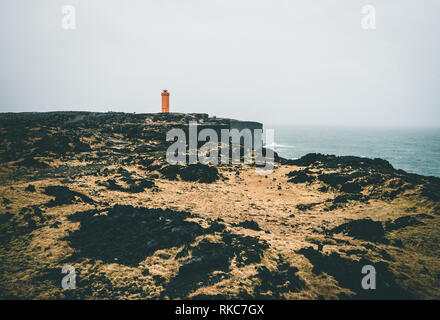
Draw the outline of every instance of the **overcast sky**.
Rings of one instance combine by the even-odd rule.
[[[440,1],[436,0],[312,0],[165,0],[157,1],[135,0],[0,0],[0,112],[73,110],[138,112],[160,112],[160,91],[166,87],[171,93],[171,112],[202,112],[218,116],[276,124],[440,126]],[[72,4],[76,8],[77,30],[64,30],[61,26],[62,16],[61,7]],[[361,29],[362,7],[367,4],[375,5],[377,30]]]

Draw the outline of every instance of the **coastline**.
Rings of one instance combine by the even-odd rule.
[[[310,153],[334,154],[340,156],[355,156],[373,158],[383,158],[390,162],[395,168],[422,175],[440,177],[440,128],[398,127],[361,127],[343,126],[271,125],[265,124],[265,128],[275,128],[275,151],[285,158],[298,158]]]

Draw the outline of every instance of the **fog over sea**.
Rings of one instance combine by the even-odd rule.
[[[440,177],[440,128],[390,128],[368,127],[335,127],[313,126],[289,126],[264,124],[264,129],[275,129],[275,150],[280,156],[291,159],[295,159],[309,153],[317,153],[341,155],[349,155],[372,158],[381,158],[387,160],[397,169],[402,169],[408,172],[431,176]]]

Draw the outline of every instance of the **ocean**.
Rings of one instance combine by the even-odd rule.
[[[275,143],[274,148],[277,153],[284,158],[295,159],[309,153],[317,153],[341,155],[349,155],[372,158],[381,158],[387,160],[397,169],[402,169],[408,172],[424,175],[440,177],[440,128],[370,128],[336,127],[296,126],[265,125],[264,129],[274,129],[275,137]]]

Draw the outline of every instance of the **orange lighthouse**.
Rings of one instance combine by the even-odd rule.
[[[162,113],[169,113],[169,99],[170,93],[166,89],[161,93],[162,99]]]

